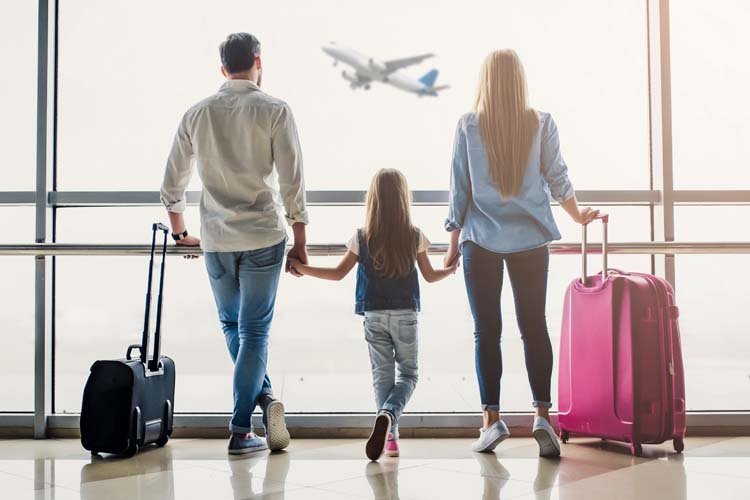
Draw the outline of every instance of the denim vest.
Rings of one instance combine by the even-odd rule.
[[[359,255],[356,283],[355,308],[355,313],[361,315],[368,311],[396,309],[420,311],[420,295],[416,264],[407,276],[399,278],[387,278],[379,276],[367,248],[364,230],[359,228],[358,233]]]

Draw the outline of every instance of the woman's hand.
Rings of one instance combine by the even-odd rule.
[[[596,209],[592,209],[591,207],[585,207],[584,209],[579,211],[578,217],[576,218],[576,222],[582,225],[586,225],[595,219],[599,215],[600,211]]]
[[[459,254],[460,255],[456,257],[453,262],[451,266],[446,266],[446,269],[450,270],[451,274],[455,274],[460,266],[460,258],[457,258],[461,255]]]
[[[451,268],[457,268],[460,256],[458,245],[451,242],[445,255],[443,264],[446,269]]]
[[[457,265],[460,258],[459,238],[460,234],[460,230],[455,230],[450,232],[449,246],[446,253],[444,257],[444,268],[450,268]]]
[[[560,201],[560,205],[569,215],[575,222],[582,225],[586,225],[595,219],[601,211],[586,207],[582,209],[579,207],[575,194],[566,200]]]

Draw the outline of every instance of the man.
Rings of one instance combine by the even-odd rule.
[[[273,451],[288,447],[289,440],[282,403],[273,398],[270,380],[266,372],[268,339],[286,241],[282,203],[288,223],[293,226],[294,244],[288,256],[307,261],[305,226],[308,222],[300,147],[293,117],[287,104],[260,91],[262,71],[259,40],[247,33],[230,34],[220,47],[222,74],[228,79],[217,93],[201,101],[187,111],[180,123],[168,161],[161,191],[161,199],[168,211],[174,238],[178,245],[201,246],[229,352],[235,365],[233,382],[234,410],[229,427],[232,433],[228,446],[230,455],[269,449]],[[203,186],[200,207],[202,240],[188,234],[183,216],[185,205],[185,190],[189,183],[194,158]],[[253,434],[251,416],[257,404],[262,408],[266,440]]]

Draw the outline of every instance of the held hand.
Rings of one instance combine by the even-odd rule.
[[[576,222],[582,225],[586,225],[593,221],[599,214],[601,211],[597,210],[587,207],[580,211],[580,212]]]
[[[455,259],[452,265],[445,268],[451,270],[451,274],[455,274],[460,266],[460,259],[456,258]]]
[[[450,244],[446,253],[444,257],[444,268],[450,268],[457,267],[460,259],[460,253],[458,247]]]
[[[302,276],[301,268],[304,264],[299,260],[298,259],[293,257],[289,257],[287,261],[288,264],[291,270],[298,276]]]
[[[194,236],[188,235],[187,237],[181,240],[176,241],[176,246],[195,247],[200,247],[200,239]],[[189,255],[185,255],[184,258],[190,260],[194,259],[198,259],[200,256],[196,254]]]
[[[295,242],[291,250],[287,253],[286,271],[293,275],[300,278],[303,274],[298,273],[296,269],[292,266],[292,260],[296,260],[304,264],[308,264],[308,258],[306,246],[303,244],[299,244]]]

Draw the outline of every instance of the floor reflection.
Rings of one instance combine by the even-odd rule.
[[[242,500],[259,495],[268,495],[273,494],[273,498],[281,500],[284,498],[284,487],[290,467],[290,456],[288,452],[281,451],[266,455],[258,455],[247,458],[229,458],[229,466],[231,471],[230,482],[235,500]],[[255,491],[253,484],[253,470],[261,461],[265,461],[265,468],[263,472],[258,474],[262,476],[261,491]],[[282,489],[278,490],[280,484]]]
[[[369,462],[366,466],[365,470],[368,482],[372,491],[373,498],[378,499],[399,500],[398,481],[398,459],[381,462]]]
[[[501,490],[507,483],[510,478],[510,473],[502,464],[498,458],[494,453],[479,453],[474,455],[480,467],[480,475],[483,481],[483,493],[482,500],[499,500],[501,497]]]
[[[553,488],[557,485],[559,471],[561,464],[561,459],[550,459],[538,458],[537,473],[534,482],[534,491],[536,500],[549,500],[552,498]]]
[[[414,441],[407,457],[368,462],[362,456],[359,441],[298,441],[296,450],[228,458],[222,448],[207,440],[177,440],[167,448],[147,450],[130,459],[89,457],[75,441],[23,442],[0,442],[0,499],[62,500],[191,499],[211,500],[265,498],[284,500],[345,500],[354,498],[495,500],[515,498],[524,500],[633,499],[685,500],[689,498],[748,498],[750,483],[750,438],[692,438],[693,446],[682,456],[670,451],[667,445],[649,447],[643,457],[631,457],[625,445],[609,444],[604,449],[594,441],[568,445],[561,460],[539,459],[533,444],[520,444],[495,454],[470,454],[459,449],[445,448],[442,441]]]
[[[162,449],[147,449],[131,458],[92,455],[91,462],[81,467],[80,478],[80,500],[100,500],[107,492],[103,491],[104,481],[116,481],[118,497],[139,499],[144,498],[158,498],[166,500],[175,500],[175,487],[172,451],[168,446]]]

